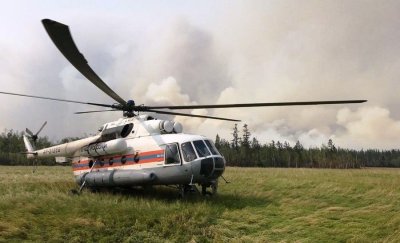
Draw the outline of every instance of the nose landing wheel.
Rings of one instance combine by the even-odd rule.
[[[214,181],[207,185],[205,184],[202,185],[202,195],[215,195],[217,193],[218,185],[218,180]],[[208,190],[206,189],[210,188],[210,190]]]

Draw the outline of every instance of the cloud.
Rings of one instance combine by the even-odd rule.
[[[338,133],[336,140],[345,146],[355,146],[359,148],[365,147],[386,148],[391,147],[393,148],[398,146],[398,144],[400,133],[400,120],[396,120],[391,117],[390,111],[385,108],[375,106],[371,107],[361,107],[354,112],[347,108],[344,108],[338,111],[337,116],[337,123],[343,127],[344,131]]]
[[[341,146],[362,147],[397,148],[395,141],[400,115],[398,94],[400,71],[400,21],[398,17],[399,1],[319,1],[315,0],[298,2],[284,0],[280,1],[234,1],[229,4],[214,4],[211,10],[208,5],[196,5],[196,13],[164,9],[159,17],[152,12],[130,6],[138,14],[129,14],[118,6],[109,11],[104,8],[92,8],[89,15],[83,14],[88,6],[75,7],[75,11],[61,12],[60,20],[70,25],[76,44],[94,69],[123,99],[134,99],[137,104],[200,104],[350,99],[369,99],[368,104],[306,107],[279,107],[186,111],[216,116],[239,119],[248,124],[252,134],[262,142],[274,140],[301,141],[307,146],[318,146],[325,140],[332,138]],[[29,9],[30,15],[22,16],[10,24],[20,26],[12,29],[6,20],[2,21],[5,30],[0,41],[2,53],[0,60],[0,82],[4,91],[16,92],[109,104],[114,102],[81,76],[62,56],[51,43],[39,23],[32,24],[44,14],[40,9]],[[29,118],[29,126],[39,127],[45,119],[50,123],[44,132],[57,139],[67,136],[78,136],[95,130],[103,123],[119,118],[121,114],[116,112],[77,116],[71,115],[75,111],[97,109],[91,107],[0,96],[0,102],[8,104],[2,108],[1,126],[23,130]],[[217,133],[229,140],[234,123],[220,121],[179,117],[186,132],[198,133],[212,137]],[[25,25],[28,31],[17,32]],[[171,115],[159,117],[171,119]]]
[[[304,147],[313,147],[318,146],[319,148],[319,145],[326,144],[329,138],[331,138],[332,137],[327,137],[326,134],[322,133],[317,129],[313,129],[301,134],[298,138],[298,140],[302,143]]]
[[[151,102],[154,102],[159,104],[172,105],[189,105],[194,103],[190,101],[189,95],[182,93],[181,88],[178,84],[175,78],[169,77],[163,80],[162,80],[160,84],[151,83],[148,88],[145,94],[145,98]]]
[[[257,102],[353,99],[368,99],[370,104],[379,106],[392,112],[393,119],[400,118],[399,113],[394,104],[398,104],[397,91],[400,87],[398,80],[400,73],[398,57],[400,53],[400,32],[397,27],[399,23],[395,9],[400,6],[397,1],[385,1],[382,5],[372,1],[306,1],[300,9],[291,1],[263,1],[253,4],[239,3],[221,18],[216,37],[222,48],[230,51],[230,72],[232,76],[232,85],[222,92],[218,102]],[[337,137],[342,125],[337,123],[336,118],[337,111],[344,108],[357,109],[363,105],[336,105],[332,106],[250,109],[240,110],[240,118],[246,121],[255,134],[265,134],[265,130],[273,129],[284,139],[293,141],[299,139],[310,145],[319,145],[324,138]],[[373,139],[364,137],[364,142],[359,144],[357,139],[350,139],[345,146],[398,147],[393,142],[381,143],[378,136]],[[280,127],[273,125],[275,120],[283,120],[285,125]],[[238,111],[227,111],[226,115],[237,115]],[[351,136],[356,135],[350,130],[346,130]],[[269,133],[270,139],[278,136]],[[382,141],[388,137],[383,135]]]
[[[230,82],[226,69],[225,60],[219,53],[215,46],[211,33],[193,24],[185,18],[177,18],[162,29],[157,30],[151,34],[153,38],[144,44],[147,48],[142,58],[142,69],[135,76],[139,75],[141,84],[137,90],[136,88],[135,96],[140,96],[141,91],[147,89],[148,84],[168,77],[174,77],[184,93],[190,96],[192,100],[200,102],[215,102],[219,94]]]

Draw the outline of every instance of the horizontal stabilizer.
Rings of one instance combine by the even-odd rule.
[[[24,154],[33,155],[38,155],[38,153],[36,152],[20,152],[20,154]]]

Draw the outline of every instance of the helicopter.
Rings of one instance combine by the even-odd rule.
[[[200,115],[178,112],[174,110],[236,108],[255,107],[321,105],[359,103],[367,102],[363,100],[304,101],[298,102],[254,103],[196,105],[176,105],[154,106],[137,105],[133,99],[127,100],[122,98],[107,85],[92,69],[85,58],[80,52],[74,42],[68,26],[50,19],[43,19],[42,23],[51,40],[68,61],[86,78],[117,103],[111,104],[105,104],[63,99],[0,91],[1,94],[88,105],[102,107],[108,109],[78,112],[74,114],[81,114],[112,111],[123,111],[120,119],[103,124],[98,130],[98,134],[81,139],[41,149],[35,149],[35,143],[39,134],[47,123],[46,121],[35,134],[28,128],[23,136],[27,157],[33,159],[50,157],[55,158],[58,163],[71,163],[76,182],[79,187],[78,194],[83,188],[128,187],[163,185],[176,187],[182,196],[192,191],[198,191],[197,186],[201,186],[201,194],[205,195],[217,193],[219,177],[225,180],[223,176],[227,161],[214,145],[213,141],[201,135],[183,133],[183,127],[181,123],[169,120],[161,120],[146,113],[151,113],[239,122],[241,120],[212,116]]]

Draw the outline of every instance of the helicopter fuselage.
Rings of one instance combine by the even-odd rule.
[[[218,178],[223,174],[225,167],[225,159],[218,151],[212,141],[201,135],[194,135],[181,133],[182,127],[179,123],[162,120],[155,120],[145,115],[133,118],[122,118],[117,121],[106,124],[99,129],[99,134],[79,140],[31,152],[30,157],[67,157],[72,163],[72,167],[77,183],[81,186],[84,182],[88,186],[94,187],[113,186],[174,185],[188,185],[199,184],[206,187],[216,184]]]

